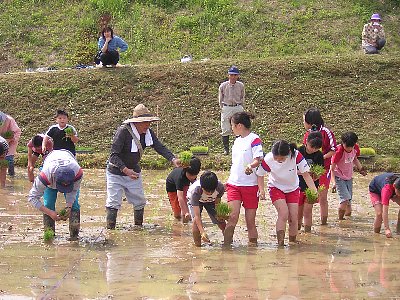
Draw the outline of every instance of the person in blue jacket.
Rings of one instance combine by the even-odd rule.
[[[128,48],[128,45],[123,39],[116,35],[115,36],[113,30],[110,26],[106,26],[108,27],[103,28],[101,35],[98,42],[99,53],[98,57],[99,61],[96,61],[96,64],[102,63],[103,66],[111,65],[111,66],[115,67],[119,61],[119,55],[118,48],[121,52],[125,52]]]

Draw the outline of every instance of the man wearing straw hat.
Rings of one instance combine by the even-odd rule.
[[[117,215],[122,203],[122,195],[124,191],[128,203],[132,204],[134,209],[134,225],[142,226],[143,220],[144,208],[146,204],[146,200],[144,194],[141,171],[139,164],[143,151],[147,147],[152,147],[158,153],[178,167],[180,162],[169,149],[166,148],[157,138],[155,134],[150,128],[151,121],[152,122],[161,120],[157,117],[152,115],[148,109],[143,104],[139,104],[134,108],[133,117],[124,121],[122,125],[117,130],[113,139],[110,156],[108,162],[106,171],[107,185],[107,198],[106,202],[107,218],[107,229],[115,229]]]
[[[384,46],[386,42],[385,37],[385,33],[382,25],[381,24],[381,16],[377,13],[373,13],[370,19],[370,22],[364,25],[362,35],[362,47],[366,55],[367,54],[378,54],[379,52]]]

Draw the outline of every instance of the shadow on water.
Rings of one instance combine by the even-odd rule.
[[[314,210],[315,223],[311,233],[300,232],[297,244],[287,244],[282,249],[276,246],[275,226],[276,213],[270,201],[261,201],[257,221],[259,236],[259,245],[255,247],[248,246],[243,214],[236,230],[232,248],[226,249],[222,247],[223,234],[204,216],[205,224],[212,243],[199,248],[193,246],[190,224],[185,226],[173,219],[164,187],[167,171],[144,171],[144,183],[148,204],[145,211],[145,225],[142,229],[132,226],[133,210],[125,201],[118,215],[116,231],[105,230],[105,179],[103,170],[86,170],[81,192],[82,222],[79,242],[68,242],[68,222],[57,222],[55,239],[47,243],[43,242],[42,216],[27,203],[26,197],[31,185],[23,175],[7,182],[8,187],[0,192],[0,298],[31,299],[73,299],[256,299],[328,299],[397,298],[400,293],[400,282],[397,278],[400,260],[396,254],[400,249],[398,237],[388,239],[372,232],[373,212],[367,196],[367,184],[374,174],[367,178],[355,177],[353,215],[349,220],[341,221],[336,220],[337,208],[336,194],[329,194],[330,216],[328,226],[319,226],[317,206]],[[389,219],[396,220],[397,212],[392,206]],[[61,194],[56,207],[64,207]],[[228,174],[221,171],[218,175],[224,181]]]

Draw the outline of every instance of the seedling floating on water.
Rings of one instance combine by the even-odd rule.
[[[190,161],[193,156],[193,153],[190,151],[183,151],[179,154],[179,158],[183,167],[188,167],[190,165]]]
[[[321,176],[325,173],[325,168],[322,166],[317,164],[313,164],[310,169],[310,172],[314,174],[315,174],[315,176],[319,178]]]
[[[305,192],[306,200],[308,204],[313,204],[317,203],[318,198],[319,194],[320,193],[324,190],[324,186],[319,186],[317,192],[314,191],[309,188],[306,188]]]
[[[228,220],[231,213],[232,209],[228,204],[224,202],[221,202],[216,205],[216,209],[217,219],[224,220]]]
[[[14,136],[14,132],[9,130],[10,131],[7,131],[2,134],[1,134],[3,138],[7,140],[8,139],[12,139]]]
[[[44,241],[50,241],[54,238],[55,234],[53,230],[51,228],[47,228],[44,232]]]

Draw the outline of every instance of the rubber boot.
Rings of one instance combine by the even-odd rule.
[[[232,226],[227,226],[224,231],[223,236],[224,234],[224,246],[230,246],[232,244],[233,240],[234,230],[235,228]]]
[[[380,225],[379,227],[375,227],[374,230],[375,233],[380,233],[381,229]]]
[[[289,235],[289,242],[294,243],[296,242],[296,237],[298,236],[294,235],[294,236]]]
[[[137,226],[142,226],[143,222],[144,214],[144,208],[143,208],[139,210],[134,210],[134,224]]]
[[[118,210],[119,209],[117,209],[106,207],[107,215],[106,219],[107,225],[106,224],[107,229],[111,229],[114,230],[116,225],[116,221]]]
[[[276,235],[277,233],[277,237],[278,245],[279,247],[283,247],[284,245],[285,231],[283,230],[277,230]]]
[[[48,230],[46,229],[51,229],[55,234],[55,221],[49,216],[45,214],[43,214],[43,219],[44,231]]]
[[[345,210],[339,209],[338,210],[338,219],[340,220],[344,220]]]
[[[311,226],[307,225],[304,226],[304,230],[307,234],[307,232],[311,232]]]
[[[322,216],[321,219],[321,225],[327,225],[327,222],[328,216]]]
[[[201,235],[199,230],[193,229],[192,231],[194,243],[196,247],[201,247]]]
[[[69,219],[69,224],[70,240],[78,240],[79,233],[80,229],[80,210],[71,210],[71,213]]]
[[[222,136],[222,140],[224,149],[224,155],[229,155],[229,136]]]

